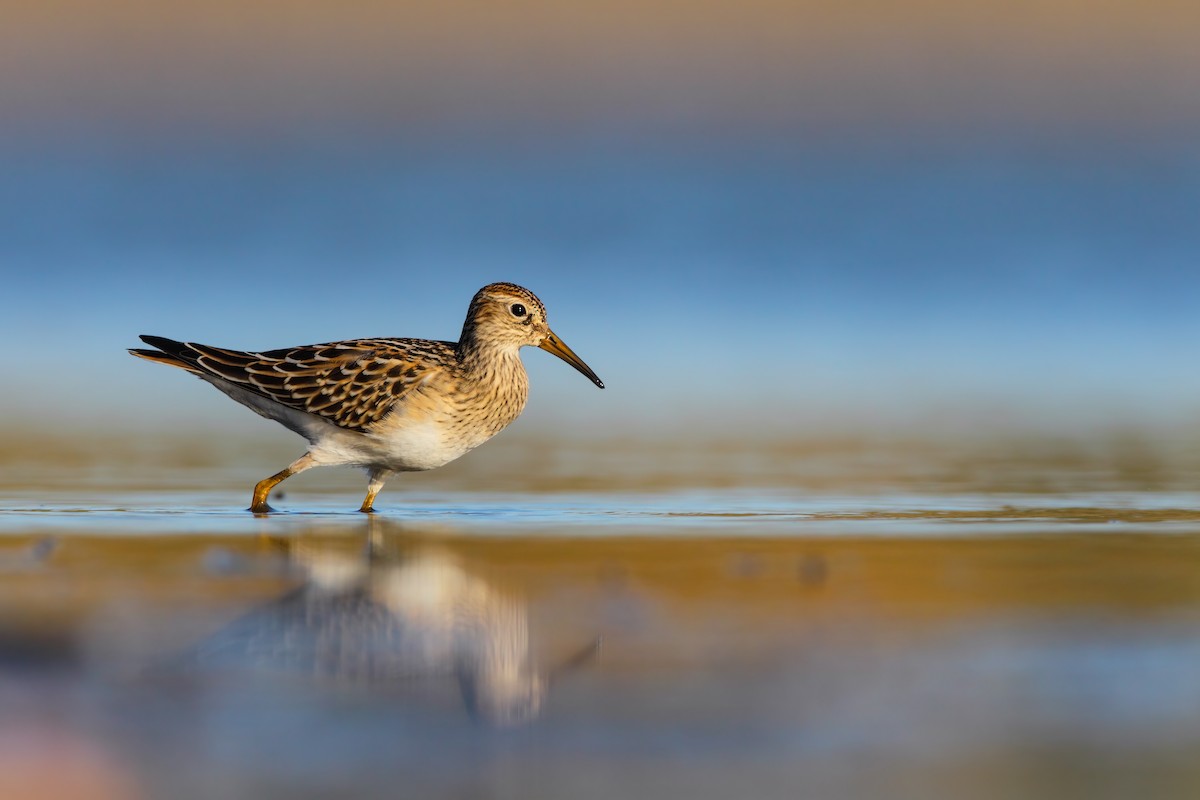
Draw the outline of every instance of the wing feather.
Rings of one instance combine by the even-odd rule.
[[[307,412],[348,430],[365,431],[392,411],[402,399],[454,362],[454,343],[404,339],[363,339],[259,352],[237,351],[195,343],[161,340],[173,346],[169,352],[184,368],[218,377],[293,409]]]

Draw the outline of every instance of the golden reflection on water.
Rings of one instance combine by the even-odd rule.
[[[77,630],[93,626],[114,610],[155,632],[152,641],[169,651],[179,627],[157,630],[156,617],[185,611],[196,625],[254,607],[285,622],[302,608],[304,621],[384,614],[467,639],[487,629],[500,638],[478,648],[510,653],[516,666],[526,638],[525,606],[546,603],[561,655],[604,633],[606,661],[620,652],[606,631],[556,627],[566,596],[587,610],[602,598],[632,593],[656,607],[699,619],[714,607],[738,611],[751,637],[780,623],[790,628],[881,617],[908,625],[969,619],[974,615],[1051,615],[1072,607],[1132,618],[1200,606],[1200,585],[1194,569],[1200,542],[1194,535],[1056,533],[948,538],[859,536],[698,538],[473,536],[450,527],[366,518],[313,523],[301,534],[285,538],[232,535],[175,534],[163,538],[109,535],[5,536],[0,554],[0,619],[8,629]],[[379,665],[366,662],[357,666],[367,673]],[[792,613],[802,603],[803,619]]]

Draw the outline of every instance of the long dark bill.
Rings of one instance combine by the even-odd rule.
[[[538,347],[559,357],[587,377],[598,387],[602,389],[606,386],[587,365],[564,343],[551,331],[542,343]]]

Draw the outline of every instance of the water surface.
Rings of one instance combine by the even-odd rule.
[[[98,471],[85,460],[49,473],[6,467],[0,494],[0,789],[3,796],[45,796],[67,784],[83,797],[312,797],[419,795],[523,797],[796,797],[1180,797],[1200,790],[1200,580],[1200,515],[1178,485],[1058,476],[1065,491],[1014,491],[1014,482],[963,484],[914,480],[805,482],[789,472],[777,480],[699,481],[637,491],[616,477],[560,490],[498,474],[482,491],[477,467],[389,489],[376,516],[356,513],[362,481],[333,472],[297,485],[276,503],[285,512],[259,517],[243,511],[255,464]]]

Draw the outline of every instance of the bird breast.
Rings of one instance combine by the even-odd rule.
[[[372,437],[384,450],[382,461],[397,471],[429,470],[444,465],[487,441],[506,427],[520,415],[527,399],[527,377],[522,369],[491,385],[459,385],[447,391],[419,392],[410,396],[372,430]]]

